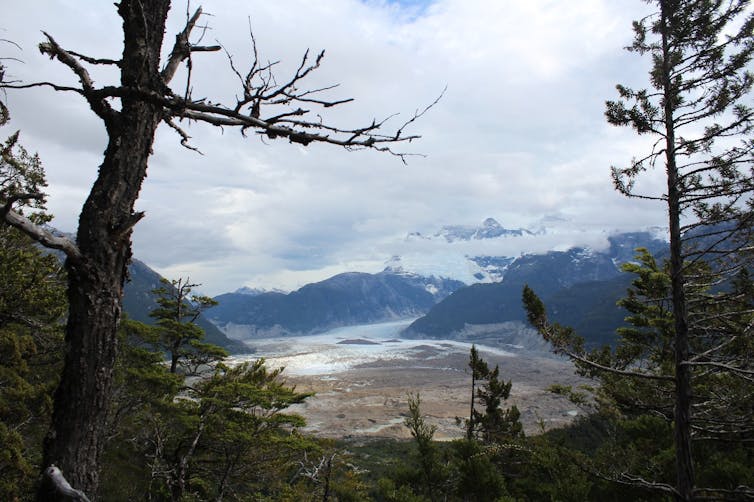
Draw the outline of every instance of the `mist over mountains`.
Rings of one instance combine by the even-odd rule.
[[[515,260],[528,255],[540,255],[555,251],[567,251],[573,248],[582,248],[606,254],[620,262],[631,260],[635,248],[646,245],[651,247],[653,241],[664,242],[664,231],[654,228],[639,232],[608,232],[604,230],[574,228],[569,222],[553,218],[544,218],[525,228],[506,228],[493,218],[488,218],[479,225],[446,225],[430,236],[415,232],[408,234],[399,247],[400,251],[386,263],[391,269],[407,271],[425,276],[438,276],[456,279],[468,284],[501,282],[507,269]],[[612,244],[616,238],[621,244]],[[615,247],[622,245],[622,250]]]
[[[393,256],[380,273],[346,272],[288,293],[244,287],[215,297],[219,304],[205,312],[198,322],[206,333],[206,340],[236,353],[250,350],[244,342],[264,337],[316,334],[337,327],[415,318],[402,335],[409,337],[460,339],[498,337],[506,343],[520,344],[526,337],[525,315],[521,303],[521,290],[526,283],[542,297],[555,321],[572,326],[591,344],[612,343],[615,328],[622,324],[625,314],[614,303],[624,295],[632,277],[619,271],[620,265],[633,259],[636,247],[644,247],[655,253],[663,251],[667,243],[651,231],[620,233],[607,237],[606,249],[598,250],[587,247],[571,247],[539,253],[521,253],[517,256],[474,254],[466,251],[493,249],[501,244],[520,248],[548,236],[548,230],[506,229],[491,217],[478,226],[448,225],[429,237],[413,232],[406,240],[422,241],[429,251],[425,255]],[[130,318],[150,323],[149,311],[155,306],[152,290],[160,286],[160,275],[138,259],[132,261],[129,280],[125,287],[124,308]]]
[[[521,302],[521,289],[528,283],[546,302],[554,320],[574,326],[592,343],[611,342],[614,329],[622,323],[624,315],[615,305],[630,283],[631,277],[620,272],[620,265],[633,259],[635,248],[644,247],[655,253],[667,245],[651,231],[622,233],[606,237],[606,248],[598,251],[588,247],[571,247],[539,253],[521,253],[517,256],[472,254],[467,251],[491,249],[502,243],[520,249],[542,238],[553,238],[544,227],[534,231],[521,228],[506,229],[491,217],[478,226],[448,225],[429,237],[415,232],[406,237],[406,241],[420,241],[428,252],[406,256],[393,255],[382,272],[375,274],[356,272],[343,273],[286,294],[280,291],[268,292],[247,288],[217,296],[218,306],[207,312],[208,318],[231,338],[245,341],[271,336],[313,334],[337,327],[417,317],[404,334],[408,336],[452,339],[478,330],[475,326],[488,326],[482,330],[489,336],[489,327],[496,324],[524,323],[525,317]]]
[[[245,287],[214,297],[220,304],[206,311],[197,323],[207,332],[206,340],[236,353],[251,350],[245,343],[262,337],[310,335],[341,327],[415,318],[402,333],[404,337],[460,340],[531,346],[541,350],[540,339],[531,338],[521,300],[522,287],[529,284],[545,303],[551,320],[573,327],[592,346],[615,342],[615,329],[623,324],[626,313],[616,306],[617,300],[624,296],[634,276],[620,272],[621,265],[634,259],[636,249],[642,247],[661,258],[668,245],[655,230],[618,233],[606,237],[607,245],[602,249],[580,246],[508,256],[502,255],[462,254],[476,244],[495,245],[514,240],[519,247],[548,235],[548,230],[505,229],[491,217],[477,227],[447,225],[433,235],[409,234],[405,239],[422,241],[436,250],[421,257],[392,256],[380,273],[347,272],[310,284],[290,293]],[[149,312],[155,305],[152,290],[160,285],[160,275],[138,260],[134,260],[129,269],[131,277],[125,288],[124,309],[134,319],[151,323]],[[715,246],[702,232],[696,245]]]

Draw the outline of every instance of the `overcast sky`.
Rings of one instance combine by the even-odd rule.
[[[427,156],[409,158],[407,166],[393,156],[366,151],[351,152],[325,145],[300,146],[200,125],[190,126],[191,141],[204,155],[183,149],[176,134],[164,127],[159,131],[149,169],[137,207],[148,215],[134,230],[134,255],[170,278],[189,276],[211,295],[245,286],[292,289],[348,269],[377,273],[392,254],[400,253],[407,232],[430,234],[447,224],[477,224],[492,216],[507,228],[528,227],[546,218],[561,220],[581,235],[665,224],[662,206],[623,198],[613,190],[608,169],[645,152],[644,140],[604,122],[604,101],[616,97],[615,83],[644,85],[647,62],[621,49],[631,41],[631,21],[646,13],[647,5],[640,0],[439,0],[435,1],[291,0],[209,0],[202,3],[209,28],[204,43],[222,42],[239,66],[249,59],[249,22],[263,60],[281,60],[276,70],[281,81],[299,62],[304,50],[326,50],[326,58],[310,85],[341,84],[332,96],[356,98],[354,102],[322,113],[328,121],[351,128],[398,113],[387,125],[398,126],[448,88],[440,102],[407,131],[423,137],[404,149]],[[38,89],[8,93],[12,122],[0,134],[22,129],[22,144],[42,157],[49,181],[49,207],[60,230],[75,231],[79,210],[100,164],[106,140],[102,125],[78,96]],[[118,58],[122,45],[120,22],[112,3],[100,0],[10,1],[3,7],[0,36],[22,46],[0,45],[0,55],[22,61],[6,61],[11,77],[26,82],[43,80],[70,83],[74,80],[61,64],[40,55],[36,48],[46,30],[65,48],[97,57]],[[196,54],[192,79],[194,96],[232,104],[238,84],[223,53]],[[166,38],[168,45],[185,20],[186,2],[175,0]],[[117,75],[97,71],[96,84],[117,83]],[[649,174],[645,183],[660,186],[662,172]],[[177,76],[176,89],[186,84]]]

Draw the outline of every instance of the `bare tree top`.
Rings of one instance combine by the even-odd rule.
[[[249,31],[251,43],[251,65],[242,70],[222,45],[201,45],[207,26],[197,26],[203,14],[200,6],[187,20],[184,29],[176,35],[174,44],[160,74],[163,81],[162,89],[132,87],[123,85],[96,86],[88,68],[94,65],[120,66],[120,60],[95,58],[65,48],[48,33],[44,33],[45,41],[39,44],[40,51],[67,66],[78,77],[79,85],[75,87],[44,81],[28,83],[2,83],[3,88],[51,87],[56,90],[76,93],[85,98],[93,111],[107,123],[118,120],[119,111],[112,104],[113,99],[132,98],[151,102],[163,106],[162,121],[179,134],[183,146],[196,150],[189,142],[190,138],[182,123],[203,122],[220,127],[236,127],[245,136],[250,132],[268,139],[287,138],[290,142],[307,145],[313,142],[327,143],[351,150],[368,149],[389,153],[405,162],[407,157],[418,154],[401,151],[395,146],[418,139],[419,135],[407,133],[407,128],[438,102],[442,94],[427,106],[415,110],[409,117],[388,131],[388,122],[397,118],[397,113],[369,121],[358,127],[343,127],[329,123],[321,113],[326,109],[352,102],[353,98],[324,98],[326,92],[337,88],[338,84],[312,88],[306,85],[307,77],[320,68],[325,56],[324,50],[313,56],[309,50],[305,51],[295,71],[284,78],[274,72],[279,62],[261,59],[253,32]],[[231,72],[239,82],[235,102],[225,103],[206,97],[194,98],[191,82],[194,53],[199,52],[217,52],[224,51]],[[182,64],[187,69],[185,82],[180,92],[169,85]],[[195,42],[191,40],[193,32],[198,32]]]

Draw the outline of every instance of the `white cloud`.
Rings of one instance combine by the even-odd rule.
[[[204,41],[220,40],[241,67],[248,61],[248,15],[263,59],[282,61],[277,68],[281,78],[295,69],[304,50],[327,50],[322,67],[312,78],[311,86],[342,84],[331,95],[356,98],[355,102],[327,111],[328,119],[351,127],[399,113],[390,123],[397,127],[449,86],[441,102],[409,130],[424,137],[405,148],[429,156],[411,158],[407,166],[392,156],[370,152],[347,152],[322,145],[302,146],[241,136],[236,131],[193,124],[188,131],[204,156],[183,149],[172,131],[161,128],[138,207],[148,214],[133,236],[136,256],[169,275],[190,275],[212,294],[252,285],[291,287],[354,267],[373,272],[408,231],[432,232],[445,223],[475,224],[492,215],[508,226],[525,226],[547,214],[563,213],[577,226],[610,229],[663,224],[662,208],[624,199],[612,190],[608,166],[625,162],[642,151],[632,133],[609,128],[603,118],[604,100],[615,97],[615,82],[642,82],[645,63],[621,50],[631,39],[630,22],[646,9],[644,3],[607,0],[506,2],[477,0],[444,0],[406,3],[348,0],[309,1],[209,0],[202,3],[210,29]],[[63,230],[73,230],[79,209],[97,170],[106,139],[101,126],[77,96],[42,89],[9,93],[14,128],[22,128],[25,145],[41,154],[50,180],[50,206]],[[121,49],[118,16],[110,3],[59,1],[14,3],[4,10],[4,37],[22,44],[24,64],[11,64],[12,75],[23,80],[75,81],[61,65],[38,54],[35,47],[46,29],[64,46],[99,57],[116,57]],[[192,79],[194,95],[233,100],[238,85],[222,54],[196,54]],[[167,35],[168,42],[184,20],[185,3],[175,1]],[[99,85],[115,81],[107,71],[96,72]]]

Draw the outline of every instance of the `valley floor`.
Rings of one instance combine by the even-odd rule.
[[[403,422],[408,410],[407,393],[421,392],[422,410],[428,422],[437,426],[436,439],[445,440],[458,438],[464,435],[461,427],[456,424],[455,416],[467,417],[469,410],[470,376],[465,370],[468,360],[468,355],[455,353],[437,358],[424,360],[421,364],[400,364],[404,361],[390,361],[383,365],[377,362],[332,375],[314,375],[290,377],[288,381],[297,385],[297,389],[317,393],[296,410],[307,418],[307,430],[321,436],[335,438],[368,437],[409,438],[410,434]],[[567,363],[549,358],[507,357],[493,358],[483,354],[489,361],[500,364],[502,374],[513,381],[510,403],[518,406],[527,435],[541,432],[542,424],[547,429],[567,424],[576,416],[577,410],[569,401],[546,390],[551,383],[573,384],[579,381]]]
[[[460,437],[463,433],[455,418],[468,416],[471,383],[467,365],[470,342],[398,339],[394,336],[405,323],[389,324],[344,328],[322,335],[290,339],[260,340],[256,343],[257,355],[265,355],[271,367],[286,366],[285,380],[301,391],[312,391],[317,393],[305,402],[290,409],[306,417],[308,425],[306,430],[323,437],[340,438],[379,437],[406,438],[411,436],[403,423],[408,410],[407,394],[420,392],[423,410],[428,422],[437,426],[436,439],[448,440]],[[519,408],[526,433],[533,434],[569,423],[578,413],[577,408],[566,399],[548,392],[547,388],[552,384],[577,385],[585,381],[576,375],[570,363],[541,352],[493,347],[477,343],[480,354],[492,366],[499,363],[502,377],[513,382],[511,397],[504,406],[515,404]]]

